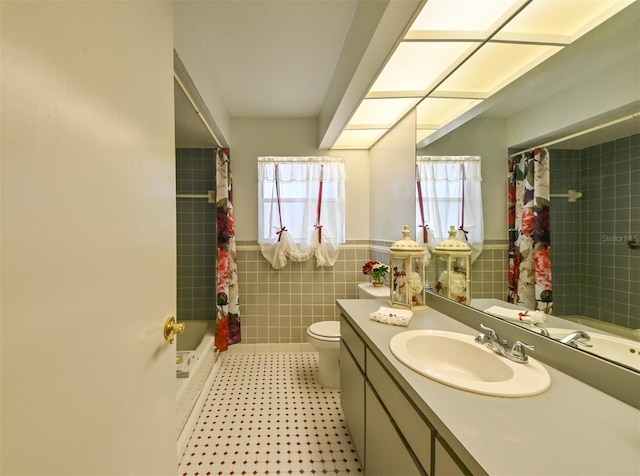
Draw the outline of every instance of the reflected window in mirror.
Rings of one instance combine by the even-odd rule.
[[[471,249],[470,263],[481,254],[484,238],[481,184],[481,156],[416,156],[416,241],[423,244],[430,256],[439,262],[431,262],[427,271],[427,280],[436,291],[443,278],[439,265],[442,258],[436,251],[436,247],[449,239],[451,229],[455,230],[455,237],[469,245]],[[467,269],[453,270],[446,271],[447,283],[458,276],[460,282],[465,284],[462,288],[469,290],[468,283],[469,274]]]
[[[449,237],[449,230],[452,225],[456,228],[458,238],[466,241],[472,247],[472,262],[481,254],[484,237],[481,184],[481,156],[418,156],[416,160],[416,183],[417,187],[416,222],[416,240],[431,251],[440,243]]]

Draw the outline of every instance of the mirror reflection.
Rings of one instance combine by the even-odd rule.
[[[515,82],[480,112],[470,114],[446,128],[423,138],[418,117],[416,169],[425,157],[478,156],[482,164],[481,181],[484,237],[471,245],[481,250],[471,265],[472,306],[586,352],[594,353],[640,372],[640,250],[633,244],[640,241],[640,90],[639,42],[624,41],[633,29],[636,40],[640,26],[637,13],[631,20],[614,19],[595,31],[578,44],[566,48],[561,57],[550,60]],[[423,231],[436,226],[439,217],[433,212],[420,216],[419,184],[416,185],[416,241],[423,241]],[[530,156],[517,175],[528,185],[509,190],[507,176],[510,157]],[[446,227],[462,228],[459,212],[444,219]],[[439,281],[432,253],[430,277],[432,288]],[[460,205],[460,193],[451,192],[450,202]],[[422,183],[424,203],[430,201]],[[570,69],[573,83],[565,78]],[[592,68],[597,63],[607,70]],[[431,249],[440,239],[434,239]]]

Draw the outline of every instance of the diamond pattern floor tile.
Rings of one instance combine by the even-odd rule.
[[[295,353],[226,353],[212,385],[208,392],[207,398],[178,467],[178,476],[271,475],[354,475],[362,472],[342,415],[339,390],[325,388],[315,382],[317,367],[317,352]]]

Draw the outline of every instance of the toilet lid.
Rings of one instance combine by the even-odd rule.
[[[331,338],[340,339],[340,321],[321,321],[313,324],[308,328],[309,332],[315,335],[326,338]]]

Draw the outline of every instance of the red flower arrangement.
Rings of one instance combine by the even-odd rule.
[[[372,276],[373,280],[379,280],[386,279],[386,275],[389,270],[388,266],[377,261],[369,261],[363,265],[362,270],[363,274]]]

